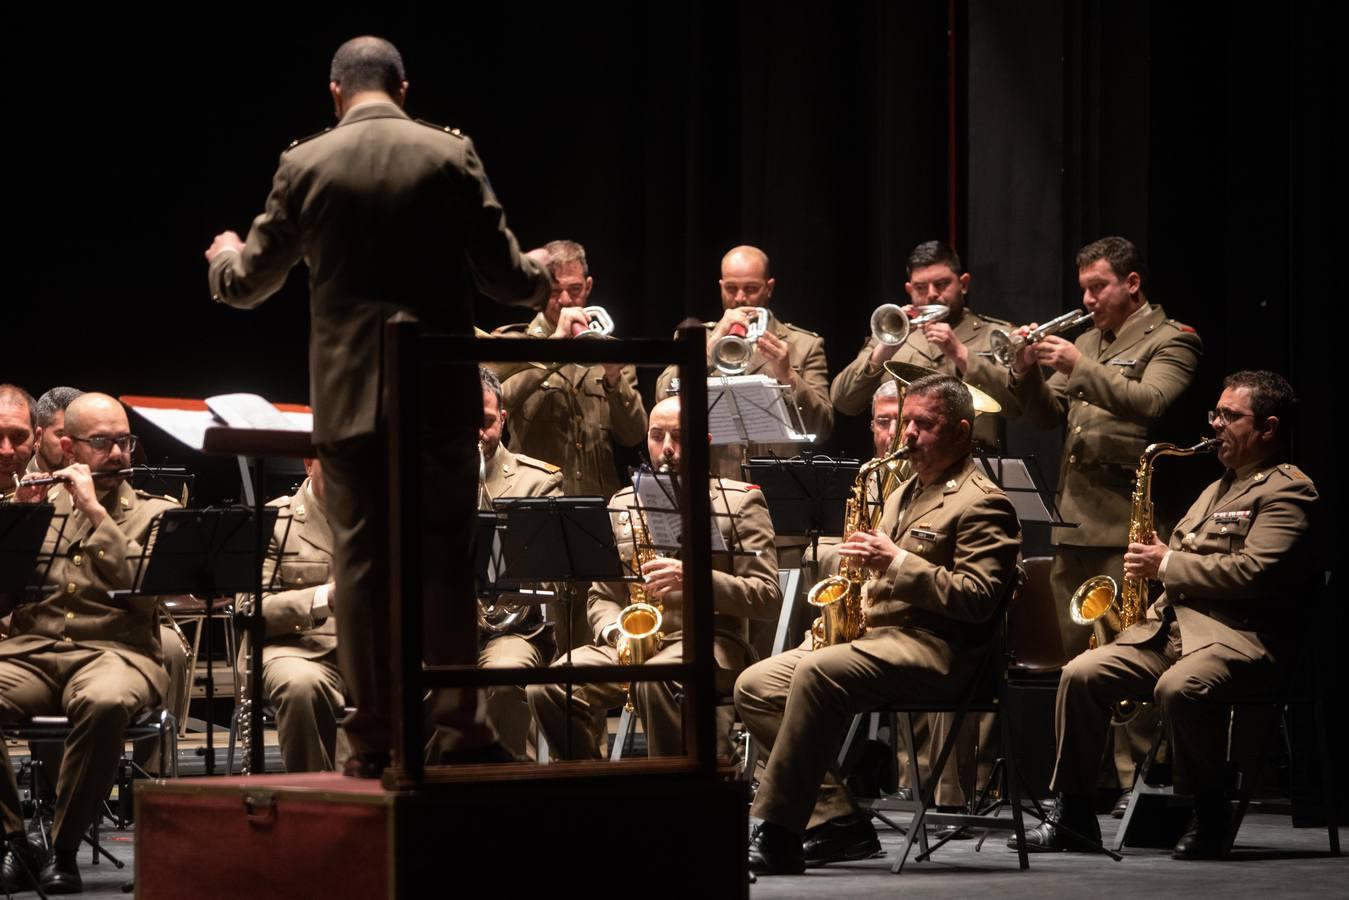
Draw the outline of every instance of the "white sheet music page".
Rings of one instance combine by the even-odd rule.
[[[248,393],[236,393],[209,397],[205,401],[211,412],[229,427],[284,431],[291,430],[302,430],[297,422],[259,395]]]
[[[713,445],[737,444],[751,441],[765,443],[807,443],[814,440],[815,435],[801,432],[792,427],[793,418],[786,404],[786,389],[773,378],[761,374],[745,376],[715,376],[708,379],[708,405],[709,428]]]
[[[640,471],[633,475],[632,483],[640,505],[643,509],[651,542],[656,547],[682,547],[682,517],[677,505],[677,493],[670,475]],[[727,545],[714,516],[711,524],[712,550],[726,552]]]

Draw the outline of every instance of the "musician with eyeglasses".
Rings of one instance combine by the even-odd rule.
[[[1057,761],[1051,786],[1058,794],[1050,821],[1026,834],[1030,850],[1091,850],[1081,837],[1100,842],[1094,809],[1097,769],[1116,702],[1151,697],[1162,712],[1170,748],[1176,793],[1194,797],[1194,818],[1171,854],[1178,859],[1212,859],[1227,855],[1230,806],[1223,790],[1234,785],[1239,772],[1248,786],[1267,726],[1265,709],[1244,706],[1234,711],[1226,704],[1279,698],[1289,664],[1298,656],[1302,605],[1315,595],[1320,568],[1313,557],[1313,527],[1319,504],[1316,486],[1287,456],[1297,400],[1285,378],[1268,371],[1242,371],[1226,377],[1216,409],[1208,414],[1224,474],[1205,489],[1169,533],[1128,545],[1122,563],[1125,576],[1159,582],[1164,590],[1140,622],[1120,633],[1113,643],[1081,654],[1063,670],[1056,701]]]
[[[992,359],[990,337],[995,328],[1012,329],[1010,323],[974,312],[967,303],[972,276],[963,270],[959,255],[946,243],[934,240],[919,244],[907,257],[905,290],[913,307],[940,305],[949,310],[944,319],[911,328],[906,341],[889,343],[868,337],[854,361],[836,375],[830,387],[830,401],[838,411],[847,415],[862,415],[873,391],[888,377],[883,363],[893,360],[952,375],[987,393],[1001,404],[1002,412],[981,414],[975,421],[974,440],[978,446],[998,451],[1005,447],[1005,420],[1018,414],[1019,404],[1009,390],[1007,370]]]
[[[713,553],[714,654],[719,689],[729,690],[736,676],[753,659],[747,643],[749,620],[776,620],[782,600],[770,516],[762,493],[756,486],[733,480],[713,478],[710,489],[714,526],[735,555]],[[574,649],[570,659],[561,655],[554,666],[617,664],[626,637],[619,621],[624,609],[639,602],[662,607],[661,637],[652,656],[642,661],[658,664],[682,661],[682,562],[669,551],[655,548],[633,487],[621,489],[610,501],[613,530],[625,571],[641,576],[641,583],[595,582],[590,588],[587,607],[594,643]],[[643,723],[650,757],[684,755],[682,692],[676,683],[645,681],[632,683],[630,693],[620,684],[575,685],[571,695],[570,716],[564,684],[530,685],[527,690],[530,706],[554,753],[572,759],[599,759],[605,756],[606,712],[630,699]],[[649,457],[657,467],[679,476],[681,455],[680,398],[671,396],[652,408],[647,438]],[[729,731],[728,710],[719,716],[719,736]],[[723,736],[721,753],[730,750]]]
[[[61,483],[18,487],[16,502],[51,502],[56,513],[43,550],[56,558],[50,570],[38,565],[47,576],[42,600],[17,606],[11,617],[10,636],[0,643],[0,717],[12,722],[38,715],[66,715],[72,726],[58,780],[50,859],[25,838],[22,806],[7,749],[0,756],[0,811],[5,829],[6,851],[0,870],[0,891],[14,892],[32,886],[23,864],[47,893],[79,892],[82,884],[75,856],[84,833],[95,821],[115,779],[127,725],[140,710],[160,704],[170,689],[160,641],[157,597],[111,597],[109,591],[130,590],[154,517],[178,503],[133,489],[117,472],[128,467],[137,442],[121,403],[106,394],[85,393],[66,408],[62,451],[75,461],[54,473]]]

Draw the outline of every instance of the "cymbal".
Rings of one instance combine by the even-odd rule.
[[[906,388],[911,382],[930,375],[943,374],[938,371],[909,363],[891,360],[884,363],[885,370],[897,380],[902,388]],[[985,392],[967,382],[963,382],[971,394],[976,414],[999,414],[1002,408],[999,402]]]

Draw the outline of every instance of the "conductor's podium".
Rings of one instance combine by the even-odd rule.
[[[711,888],[715,896],[748,897],[747,854],[748,787],[728,770],[714,779],[694,777],[658,760],[636,760],[613,764],[574,763],[462,766],[416,792],[387,792],[377,780],[356,780],[334,773],[196,778],[139,782],[136,791],[136,895],[144,900],[192,898],[400,898],[490,891],[522,897],[526,890],[564,891],[577,872],[587,872],[586,881],[632,878],[663,893]]]

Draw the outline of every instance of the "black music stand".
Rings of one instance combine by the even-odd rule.
[[[6,503],[0,505],[0,616],[7,615],[23,596],[34,589],[34,574],[49,527],[55,515],[55,508],[50,504]],[[38,584],[45,582],[45,576],[38,580]],[[53,560],[48,559],[48,571]]]
[[[154,525],[146,554],[142,556],[134,593],[143,595],[191,594],[204,599],[204,620],[202,624],[208,663],[206,671],[206,775],[214,775],[213,712],[214,694],[211,629],[213,598],[251,592],[255,589],[262,562],[258,557],[258,510],[246,508],[209,508],[197,510],[173,509],[160,513]],[[265,507],[261,513],[261,526],[268,535],[272,532],[279,511],[274,507]]]
[[[1078,523],[1064,522],[1056,504],[1055,491],[1047,487],[1033,456],[993,456],[976,450],[976,465],[1004,491],[1012,504],[1020,522],[1040,522],[1059,527],[1078,527]]]
[[[821,535],[842,533],[846,504],[860,468],[860,461],[853,459],[837,459],[816,455],[804,455],[800,458],[754,457],[742,466],[745,480],[760,487],[764,494],[776,534],[805,536],[810,539],[813,557],[818,561],[818,540]]]

